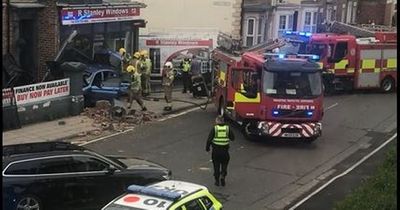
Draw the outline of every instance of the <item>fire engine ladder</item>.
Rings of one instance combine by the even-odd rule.
[[[357,37],[375,37],[375,32],[395,32],[397,28],[385,26],[369,24],[353,25],[348,24],[336,21],[333,21],[329,27],[328,30],[329,32],[343,34],[351,34]]]
[[[270,51],[276,48],[279,48],[285,45],[285,41],[282,39],[278,40],[270,40],[263,42],[260,43],[242,51],[242,53],[247,52],[251,52],[260,53],[262,54],[268,51]]]

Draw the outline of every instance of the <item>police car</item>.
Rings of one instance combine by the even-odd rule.
[[[126,193],[118,197],[101,209],[103,210],[218,210],[222,209],[222,205],[208,190],[205,186],[195,184],[181,181],[168,180],[147,186],[130,185],[128,188]]]

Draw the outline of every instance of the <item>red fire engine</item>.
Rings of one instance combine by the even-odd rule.
[[[304,44],[299,48],[299,52],[309,53],[318,55],[320,58],[319,62],[324,71],[323,78],[324,82],[324,86],[327,91],[340,90],[365,89],[375,89],[379,88],[384,92],[389,92],[394,90],[397,85],[397,33],[393,32],[375,32],[375,37],[369,37],[357,38],[353,35],[344,35],[329,33],[314,34],[308,33],[286,32],[286,37],[292,36],[303,37]]]
[[[307,142],[311,142],[321,135],[321,121],[323,114],[323,98],[321,69],[318,64],[312,61],[313,55],[297,55],[287,56],[279,54],[262,54],[247,52],[240,56],[231,54],[215,49],[212,53],[212,58],[216,71],[216,83],[213,92],[213,98],[219,114],[231,119],[243,126],[245,135],[249,137],[257,136],[272,137],[299,138],[304,138]]]

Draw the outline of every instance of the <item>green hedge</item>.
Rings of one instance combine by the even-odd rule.
[[[375,174],[363,182],[361,186],[357,188],[342,201],[336,203],[334,210],[397,210],[397,175],[397,157],[396,146],[393,146],[387,153],[386,159],[379,167]]]

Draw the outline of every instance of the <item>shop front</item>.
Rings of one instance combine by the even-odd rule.
[[[81,5],[83,6],[76,5],[64,6],[60,7],[60,16],[61,20],[60,33],[60,43],[63,43],[75,29],[79,34],[73,39],[72,46],[88,57],[93,59],[94,53],[102,49],[117,51],[121,48],[125,48],[129,54],[139,49],[138,48],[139,27],[145,27],[146,24],[144,20],[140,18],[140,9],[146,7],[142,4],[138,3],[122,4],[112,4],[92,6]]]

